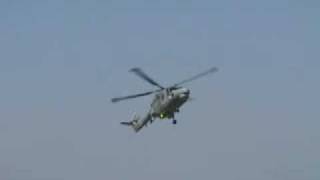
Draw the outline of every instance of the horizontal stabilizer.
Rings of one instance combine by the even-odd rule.
[[[133,122],[121,122],[120,124],[128,126],[132,126],[133,124]]]

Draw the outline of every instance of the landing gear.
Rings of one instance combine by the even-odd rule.
[[[177,124],[177,120],[176,120],[174,115],[175,115],[173,112],[172,119],[172,124],[175,125]]]
[[[177,124],[177,120],[175,119],[174,118],[172,122],[175,126]]]

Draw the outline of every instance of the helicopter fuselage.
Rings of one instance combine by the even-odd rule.
[[[165,89],[156,94],[151,105],[151,116],[154,118],[158,118],[162,119],[166,118],[169,119],[173,119],[176,112],[179,112],[180,107],[189,99],[190,91],[189,89],[183,88],[178,88],[173,90],[167,89]]]

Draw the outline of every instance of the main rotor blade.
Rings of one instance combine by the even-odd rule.
[[[188,79],[182,81],[173,85],[173,87],[178,86],[185,83],[195,80],[199,78],[207,75],[211,73],[217,72],[218,70],[218,68],[217,67],[213,67],[208,70],[198,74]]]
[[[151,91],[143,93],[132,95],[121,97],[113,98],[112,97],[111,102],[115,103],[119,101],[130,99],[139,97],[144,96],[150,95],[151,94],[157,91]]]
[[[136,74],[137,75],[151,84],[160,88],[160,89],[164,89],[164,87],[160,85],[152,79],[145,73],[139,68],[134,68],[129,71],[132,72]]]

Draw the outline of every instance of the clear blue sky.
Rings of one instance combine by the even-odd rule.
[[[320,5],[319,1],[273,0],[266,1],[244,0],[198,0],[174,1],[170,0],[154,1],[40,1],[32,0],[26,1],[2,0],[0,7],[0,180],[95,180],[106,179],[121,180],[125,179],[156,180],[170,179],[181,180],[206,179],[233,180],[320,180],[320,114],[319,110],[320,104],[320,51]],[[149,85],[128,72],[128,68],[141,67],[162,84],[168,85],[212,66],[219,66],[220,72],[187,85],[195,100],[185,105],[177,116],[179,123],[176,127],[169,121],[158,121],[136,135],[131,129],[118,125],[120,121],[130,120],[135,112],[142,114],[147,110],[152,96],[112,105],[109,100],[113,96],[123,95],[154,89]]]

